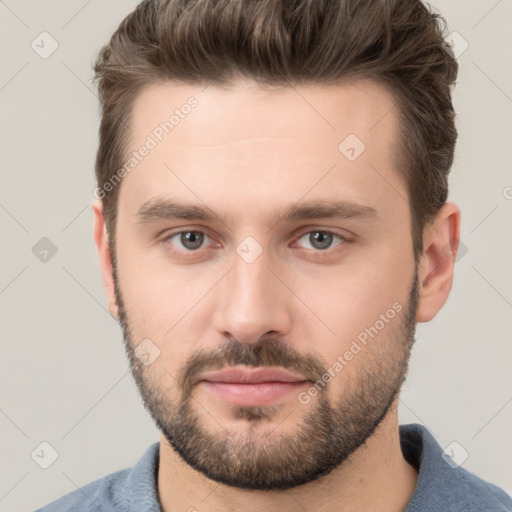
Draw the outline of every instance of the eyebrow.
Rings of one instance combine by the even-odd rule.
[[[294,222],[303,220],[324,218],[374,220],[381,219],[378,211],[372,207],[345,200],[318,200],[307,202],[303,202],[292,204],[276,217],[276,223],[283,222]],[[182,202],[172,199],[152,198],[144,203],[137,212],[138,223],[148,224],[162,220],[171,220],[175,219],[196,220],[210,222],[220,221],[226,225],[228,220],[225,216],[216,215],[210,208]]]

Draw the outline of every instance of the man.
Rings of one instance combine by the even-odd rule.
[[[460,210],[447,200],[447,179],[457,138],[450,89],[457,77],[457,61],[444,43],[440,19],[419,1],[203,0],[145,0],[123,22],[98,57],[95,68],[102,106],[94,211],[94,232],[111,313],[121,324],[131,368],[146,407],[161,432],[160,442],[151,445],[135,468],[123,470],[87,485],[40,510],[165,511],[444,511],[511,511],[512,501],[503,490],[444,460],[441,447],[423,425],[398,425],[398,396],[405,378],[417,322],[428,322],[439,312],[450,294],[460,232]]]

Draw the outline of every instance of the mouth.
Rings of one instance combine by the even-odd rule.
[[[291,373],[282,369],[272,368],[257,368],[253,369],[229,368],[224,370],[204,374],[198,384],[208,393],[223,401],[242,406],[258,406],[269,405],[278,401],[293,392],[297,392],[311,382],[303,376]]]

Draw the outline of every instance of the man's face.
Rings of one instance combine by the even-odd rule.
[[[164,436],[186,462],[210,478],[236,487],[261,489],[288,488],[310,481],[338,466],[371,435],[395,402],[405,375],[414,334],[418,292],[406,188],[392,162],[397,120],[391,96],[380,86],[364,81],[348,86],[284,88],[273,92],[247,86],[229,90],[168,84],[149,87],[136,100],[132,121],[131,152],[152,140],[150,152],[123,179],[120,190],[116,238],[116,296],[129,360],[144,403]],[[205,382],[215,371],[235,367],[246,371],[263,367],[287,371],[294,383],[274,383],[283,376],[267,377],[267,383],[226,383],[227,376]],[[164,204],[153,208],[158,200],[190,205],[206,210],[212,217],[174,218]],[[312,213],[318,205],[331,206],[333,202],[351,202],[354,214],[334,217],[324,212]],[[193,96],[198,105],[180,110],[179,122],[166,133],[156,128]],[[284,216],[295,205],[295,216]]]

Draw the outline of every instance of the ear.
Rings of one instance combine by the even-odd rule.
[[[428,322],[434,317],[446,302],[452,287],[455,262],[460,240],[460,211],[457,205],[453,203],[445,203],[438,213],[434,222],[427,227],[423,235],[424,249],[419,264],[418,276],[419,290],[419,302],[416,317],[417,322]]]
[[[93,204],[94,218],[94,239],[97,247],[100,263],[103,281],[107,296],[110,314],[114,319],[118,320],[118,307],[115,295],[115,291],[113,275],[113,269],[108,242],[106,227],[103,214],[103,205],[100,199]]]

